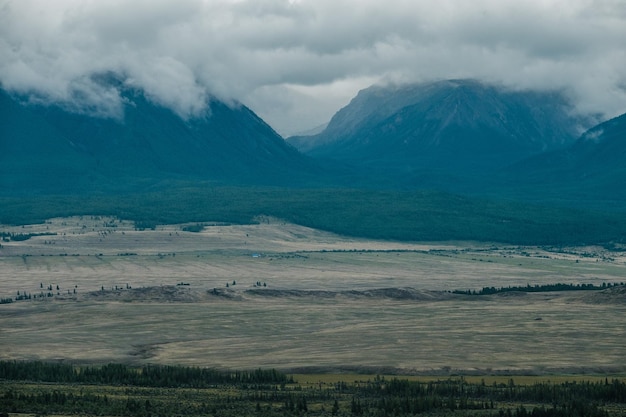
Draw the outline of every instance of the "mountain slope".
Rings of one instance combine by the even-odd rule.
[[[513,92],[471,80],[451,80],[397,87],[371,87],[360,92],[351,102],[334,116],[325,131],[315,136],[289,138],[290,143],[311,156],[337,159],[372,168],[381,168],[410,172],[414,170],[441,168],[455,172],[462,172],[468,169],[482,171],[504,166],[533,154],[561,147],[574,141],[587,121],[570,116],[570,109],[565,99],[558,93]]]
[[[509,167],[501,173],[502,182],[524,186],[530,192],[540,195],[557,194],[561,198],[595,201],[603,208],[615,201],[620,208],[626,199],[626,191],[623,186],[626,182],[626,113],[589,129],[573,144],[565,149],[549,152],[526,159]]]
[[[88,155],[84,155],[67,136],[58,131],[43,118],[26,111],[24,106],[0,89],[0,192],[32,193],[47,190],[54,193],[60,190],[71,190],[93,179],[94,160]]]
[[[583,173],[605,172],[617,169],[626,170],[626,114],[617,117],[602,123],[587,131],[568,151],[568,152],[583,170]]]
[[[123,120],[96,117],[70,112],[59,106],[23,105],[19,99],[2,91],[2,129],[0,138],[3,166],[0,186],[6,188],[11,184],[38,188],[37,178],[20,174],[28,170],[42,172],[47,177],[59,177],[65,168],[73,179],[91,174],[99,182],[88,187],[110,184],[115,190],[125,184],[192,179],[267,183],[296,181],[300,172],[304,176],[315,171],[313,163],[291,146],[249,109],[242,105],[230,106],[216,100],[211,101],[205,114],[185,121],[170,110],[150,102],[141,91],[126,89],[122,91],[125,100]]]

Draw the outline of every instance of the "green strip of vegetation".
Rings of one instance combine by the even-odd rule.
[[[149,365],[139,368],[134,368],[121,364],[110,364],[99,367],[75,367],[71,365],[58,363],[5,361],[0,361],[0,379],[16,381],[26,381],[66,383],[122,385],[150,387],[178,387],[205,388],[218,383],[226,384],[231,383],[265,383],[276,384],[289,382],[287,376],[273,369],[269,370],[263,370],[226,372],[207,368],[153,365]]]
[[[536,245],[571,245],[601,243],[606,244],[626,241],[626,217],[621,213],[601,213],[512,202],[480,200],[436,192],[412,191],[382,191],[339,189],[297,189],[258,187],[224,187],[165,189],[157,192],[122,195],[58,196],[23,198],[0,198],[0,223],[9,224],[39,223],[53,217],[64,217],[74,215],[106,215],[134,221],[139,229],[148,229],[160,224],[195,223],[210,221],[239,224],[250,224],[258,215],[268,215],[306,226],[352,236],[408,241],[474,240]]]
[[[48,232],[44,233],[18,233],[4,232],[0,232],[0,239],[5,242],[14,241],[24,241],[29,239],[35,236],[49,236],[56,235],[56,233],[52,233]]]
[[[545,417],[606,417],[621,416],[626,410],[626,382],[615,378],[610,380],[552,383],[546,381],[518,386],[512,378],[506,383],[471,383],[462,378],[423,382],[397,378],[388,379],[379,376],[365,377],[350,383],[344,382],[309,384],[302,385],[275,371],[233,372],[209,371],[211,383],[201,387],[192,387],[204,370],[197,368],[154,366],[134,369],[116,363],[101,367],[77,368],[64,364],[48,364],[37,362],[0,362],[0,414],[17,413],[67,415],[152,416],[166,415],[193,416],[403,416],[428,415],[432,416]],[[228,380],[223,382],[214,380],[217,375]],[[74,380],[84,374],[81,381]]]
[[[558,283],[554,284],[535,285],[531,287],[530,283],[526,286],[512,286],[496,288],[497,287],[483,287],[480,291],[470,290],[457,290],[451,291],[456,294],[473,295],[488,295],[512,292],[551,292],[574,291],[584,291],[603,290],[614,287],[625,286],[626,283],[604,283],[600,285],[588,284],[571,284]]]

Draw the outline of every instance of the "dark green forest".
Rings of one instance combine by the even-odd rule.
[[[602,283],[601,285],[587,284],[567,284],[563,283],[536,285],[532,286],[528,284],[524,286],[493,287],[484,287],[478,291],[474,290],[457,290],[451,291],[456,294],[473,295],[488,295],[512,292],[523,292],[527,293],[540,292],[575,291],[597,291],[619,286],[622,287],[626,285],[626,283]]]
[[[472,240],[540,245],[608,244],[620,243],[626,241],[626,217],[620,212],[605,212],[505,201],[494,201],[429,191],[384,191],[348,189],[299,189],[289,188],[207,186],[203,188],[168,188],[150,192],[124,194],[41,196],[14,198],[6,197],[0,198],[0,223],[9,224],[40,223],[49,218],[76,215],[108,215],[132,221],[141,229],[153,228],[160,224],[212,221],[241,224],[253,223],[258,215],[271,216],[302,225],[347,235],[371,238],[410,241]]]
[[[110,364],[99,367],[81,367],[57,363],[1,361],[0,366],[0,414],[23,413],[67,415],[160,416],[397,416],[430,415],[514,417],[539,416],[564,416],[597,417],[620,416],[626,411],[626,382],[617,378],[578,382],[539,382],[528,384],[516,384],[512,378],[506,383],[469,382],[461,377],[439,380],[423,381],[367,375],[353,382],[321,382],[313,384],[300,384],[291,377],[275,370],[235,371],[221,371],[201,368],[153,365],[135,368],[119,364]]]
[[[65,383],[126,385],[150,387],[172,387],[207,388],[215,384],[260,383],[283,384],[289,381],[287,376],[273,369],[267,370],[258,369],[253,371],[222,371],[206,368],[176,366],[148,365],[141,368],[133,368],[120,364],[109,364],[99,367],[82,367],[78,368],[71,365],[59,363],[31,362],[20,362],[0,361],[0,379],[45,382],[60,382]]]

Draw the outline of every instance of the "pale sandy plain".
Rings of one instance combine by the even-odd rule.
[[[52,285],[54,297],[0,305],[0,359],[62,360],[77,363],[103,363],[107,362],[180,364],[242,369],[272,367],[286,370],[355,371],[423,373],[626,373],[626,292],[618,289],[601,292],[577,292],[484,296],[454,296],[447,291],[561,282],[602,284],[626,281],[626,256],[599,247],[543,248],[469,242],[406,243],[348,238],[264,217],[255,225],[221,225],[208,223],[201,233],[182,231],[186,225],[159,226],[156,230],[135,231],[132,223],[96,215],[50,220],[43,225],[0,226],[0,232],[35,233],[56,233],[19,242],[3,242],[0,251],[0,297],[14,297],[18,293],[39,294]]]

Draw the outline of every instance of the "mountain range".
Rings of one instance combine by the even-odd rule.
[[[216,100],[209,101],[205,114],[185,120],[172,111],[148,100],[142,91],[121,87],[120,91],[124,100],[124,114],[121,120],[77,113],[58,105],[29,104],[28,97],[12,95],[0,90],[0,189],[4,192],[58,192],[103,189],[117,190],[180,180],[213,180],[250,183],[288,183],[295,178],[302,178],[316,169],[313,161],[288,144],[269,126],[247,107],[238,103],[229,104]]]
[[[340,162],[367,177],[369,182],[377,186],[439,189],[451,192],[542,201],[564,201],[582,203],[586,200],[625,200],[626,196],[619,185],[626,182],[624,155],[626,151],[625,115],[593,127],[597,116],[578,114],[563,92],[517,91],[472,80],[446,80],[434,82],[399,86],[373,86],[361,91],[350,103],[335,114],[324,131],[314,135],[290,137],[288,141],[301,151],[312,157]]]
[[[399,86],[373,86],[362,91],[333,117],[323,131],[307,136],[292,137],[285,140],[245,105],[211,99],[204,114],[187,119],[152,101],[141,91],[127,86],[119,80],[109,78],[125,101],[122,119],[99,117],[76,112],[56,104],[33,104],[29,97],[0,90],[0,195],[148,189],[190,182],[213,181],[246,185],[337,186],[413,189],[424,188],[490,196],[518,197],[535,200],[567,199],[626,200],[626,195],[619,185],[626,182],[626,114],[593,127],[593,117],[577,115],[566,97],[559,92],[515,91],[473,80],[451,80]]]
[[[417,169],[445,168],[465,171],[469,169],[482,171],[502,167],[535,154],[563,147],[572,143],[590,124],[589,120],[572,115],[572,107],[561,93],[553,92],[513,91],[472,80],[448,80],[404,86],[374,86],[361,91],[348,105],[335,114],[324,131],[314,136],[288,138],[290,143],[311,156],[336,159],[361,165],[401,169],[406,172]]]

